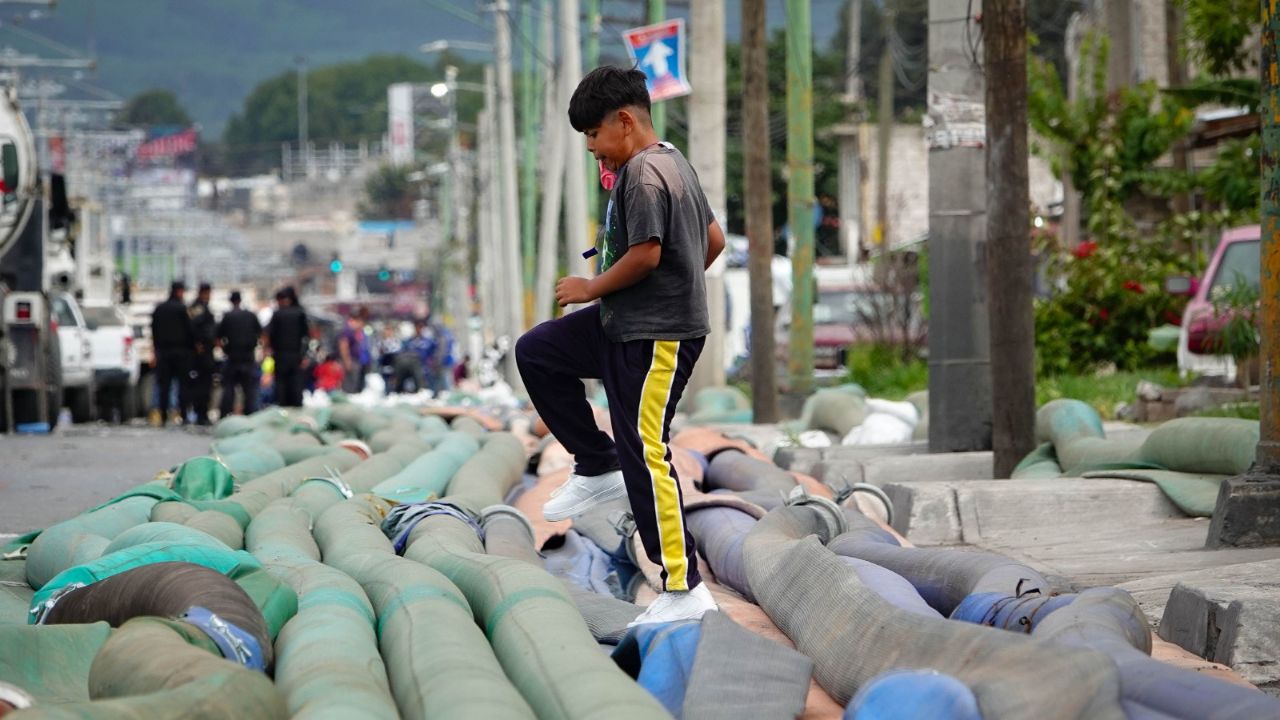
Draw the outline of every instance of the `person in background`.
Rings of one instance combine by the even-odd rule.
[[[331,355],[325,354],[317,366],[315,373],[315,379],[316,389],[331,393],[341,389],[343,384],[344,370],[341,364]]]
[[[215,368],[213,351],[217,338],[217,323],[209,307],[212,290],[210,283],[201,283],[198,288],[197,298],[188,309],[191,320],[195,341],[193,363],[188,375],[191,386],[188,395],[196,424],[202,426],[211,425],[208,414],[211,401],[213,378]]]
[[[266,337],[269,351],[274,359],[275,391],[278,404],[287,407],[301,407],[303,398],[302,362],[309,338],[309,324],[304,310],[299,306],[296,293],[290,285],[276,293],[277,308],[267,328]]]
[[[371,359],[371,353],[365,327],[368,314],[367,308],[361,308],[349,316],[337,342],[338,354],[344,370],[343,390],[348,393],[359,393],[363,388],[365,371]]]
[[[414,322],[415,329],[413,336],[409,341],[409,347],[416,357],[421,368],[423,383],[419,389],[430,389],[435,393],[438,386],[434,376],[438,373],[437,355],[439,350],[438,345],[438,338],[433,327],[425,320],[419,319]]]
[[[168,299],[156,307],[152,315],[152,330],[153,346],[156,359],[157,405],[159,412],[159,424],[178,419],[169,417],[172,383],[178,382],[178,408],[185,408],[188,403],[189,385],[186,380],[193,358],[195,347],[195,336],[190,316],[184,303],[185,285],[182,281],[174,281]]]
[[[233,308],[223,316],[217,328],[218,343],[226,356],[222,377],[221,417],[228,417],[233,413],[236,389],[240,388],[242,396],[242,413],[249,414],[256,411],[258,395],[258,376],[255,354],[263,331],[256,314],[241,308],[242,297],[239,290],[233,290],[228,297]]]
[[[469,377],[469,368],[470,356],[468,354],[463,357],[461,361],[455,365],[453,372],[453,381],[454,387],[458,387],[461,383]]]

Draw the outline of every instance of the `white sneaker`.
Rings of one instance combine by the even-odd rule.
[[[719,609],[706,585],[701,583],[691,591],[683,592],[666,592],[661,594],[633,621],[627,625],[628,629],[645,623],[660,623],[699,619],[707,612]]]
[[[626,490],[623,474],[620,469],[595,476],[584,476],[572,473],[564,484],[552,492],[551,498],[543,507],[545,520],[553,522],[563,520],[579,515],[598,504],[625,496]]]

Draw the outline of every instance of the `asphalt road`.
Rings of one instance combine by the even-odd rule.
[[[44,436],[0,436],[0,537],[46,527],[102,503],[129,488],[149,480],[157,473],[191,457],[207,453],[212,439],[209,434],[176,428],[164,429],[136,426],[78,425]]]

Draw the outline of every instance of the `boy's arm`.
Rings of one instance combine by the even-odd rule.
[[[559,306],[591,302],[599,298],[635,284],[647,277],[658,265],[661,257],[661,242],[656,238],[630,246],[624,254],[605,272],[591,279],[579,277],[565,277],[558,281],[556,288],[556,296]]]
[[[725,246],[725,239],[722,231],[717,221],[713,219],[708,228],[708,247],[704,270],[709,268],[714,262],[723,250]]]

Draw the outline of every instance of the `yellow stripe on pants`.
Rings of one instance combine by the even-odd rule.
[[[680,341],[654,341],[653,358],[642,389],[638,419],[638,430],[643,445],[645,461],[651,477],[663,568],[667,572],[666,591],[689,591],[685,533],[677,482],[665,457],[667,449],[663,439],[663,431],[669,396],[675,373]]]

